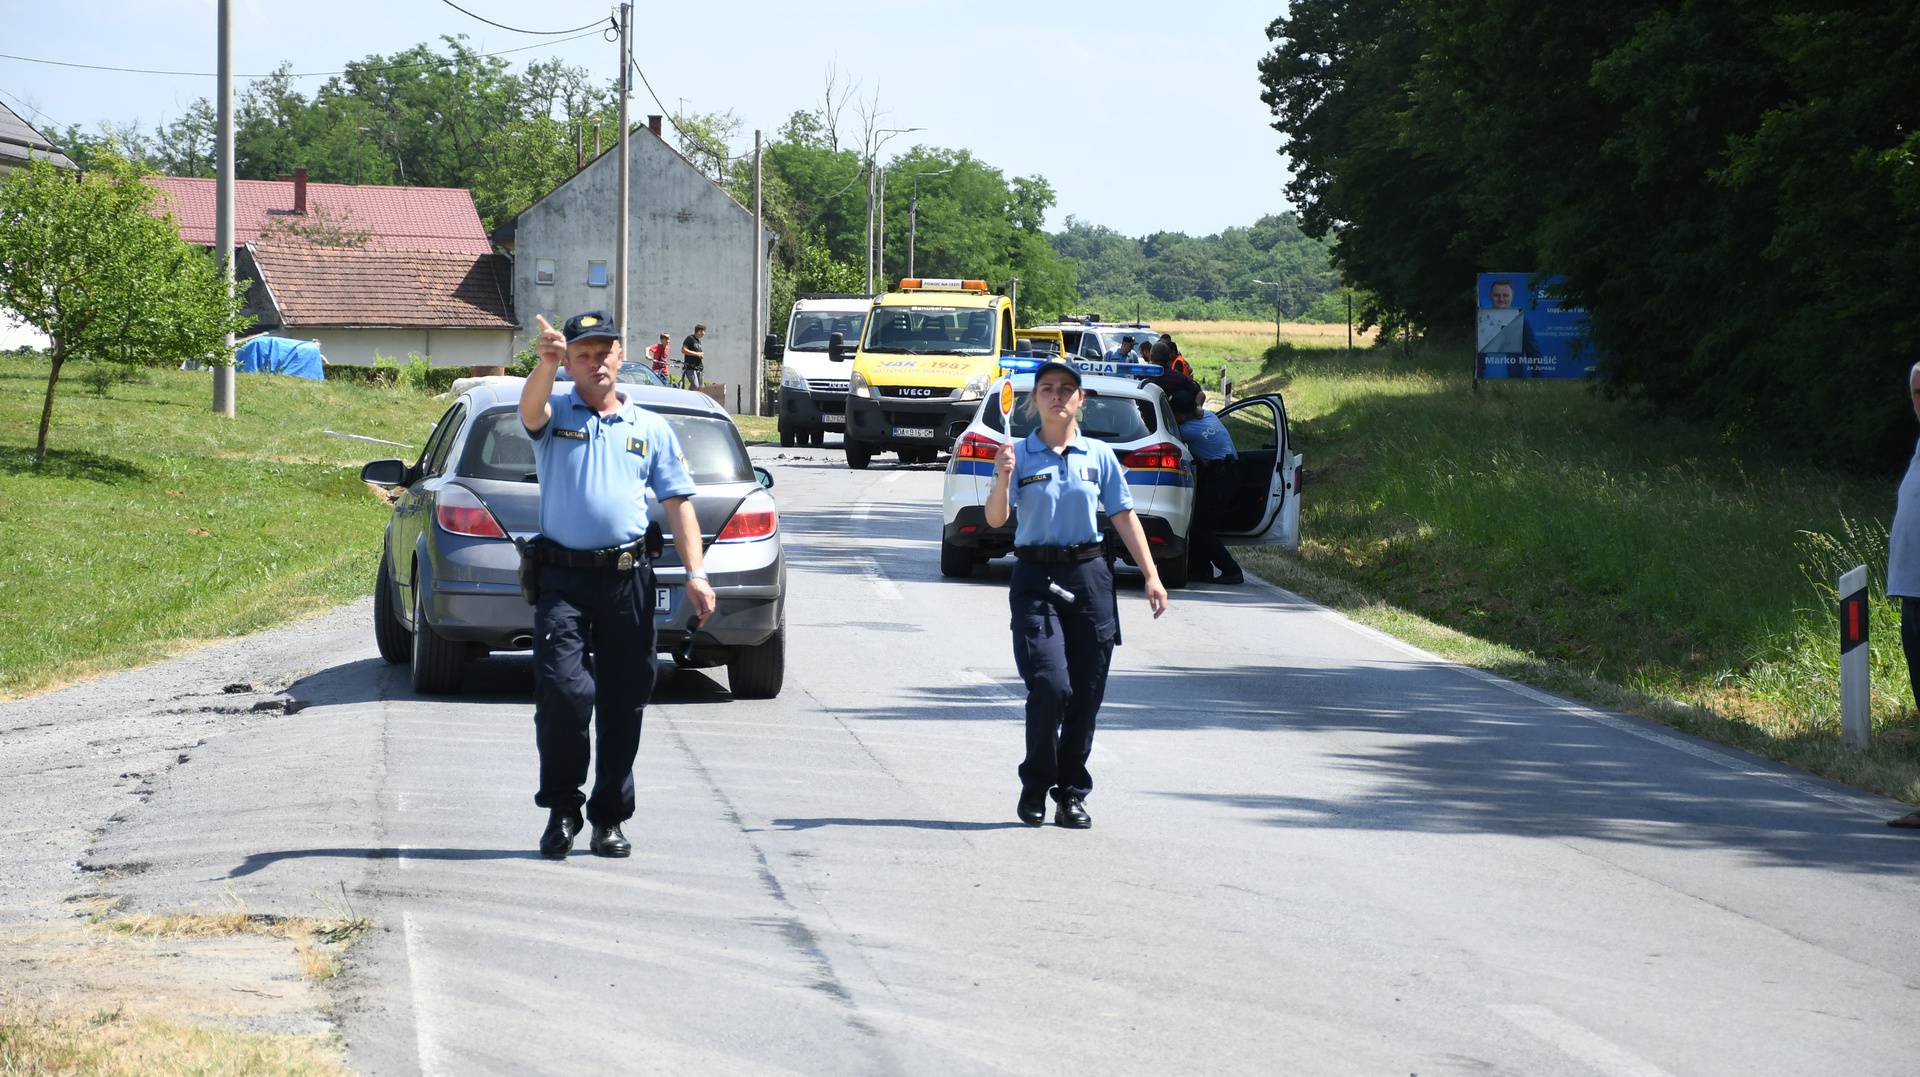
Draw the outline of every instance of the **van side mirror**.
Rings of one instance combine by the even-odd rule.
[[[407,482],[408,465],[403,461],[396,459],[384,459],[370,462],[364,465],[360,476],[362,480],[370,484],[388,488],[406,486]]]
[[[780,341],[777,335],[769,333],[764,337],[763,350],[763,357],[766,362],[771,363],[778,361],[782,358],[782,351]]]
[[[844,335],[839,332],[832,332],[829,337],[828,350],[830,360],[834,362],[842,362],[847,360],[854,350],[845,343]]]

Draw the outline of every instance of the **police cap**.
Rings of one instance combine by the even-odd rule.
[[[603,338],[618,340],[621,336],[611,316],[605,312],[596,310],[577,315],[566,322],[562,332],[568,344],[584,339]]]
[[[1041,378],[1049,372],[1059,371],[1064,373],[1071,378],[1076,387],[1080,387],[1082,383],[1081,373],[1078,369],[1067,363],[1055,359],[1046,361],[1036,368],[1034,372],[1034,380],[1036,387]]]

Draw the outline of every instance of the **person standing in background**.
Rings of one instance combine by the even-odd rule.
[[[1920,442],[1898,489],[1895,511],[1890,529],[1889,555],[1886,576],[1886,593],[1889,598],[1898,598],[1901,606],[1901,641],[1908,668],[1910,687],[1916,706],[1920,706]],[[1909,399],[1917,419],[1920,419],[1920,362],[1916,362],[1908,371]],[[1890,821],[1889,826],[1920,829],[1920,810]]]
[[[703,386],[704,356],[702,340],[708,328],[703,322],[695,326],[693,332],[682,342],[683,372],[681,388],[697,390]]]

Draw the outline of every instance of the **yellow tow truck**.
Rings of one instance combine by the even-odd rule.
[[[839,354],[852,354],[844,443],[849,468],[864,469],[877,452],[895,451],[903,463],[930,462],[954,444],[953,424],[970,421],[989,382],[998,375],[1000,357],[1013,354],[1016,346],[1014,307],[1010,297],[989,294],[985,280],[909,278],[875,301],[857,345],[843,342]]]

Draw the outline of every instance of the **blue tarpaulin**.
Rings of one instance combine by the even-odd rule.
[[[259,336],[245,342],[236,349],[236,371],[274,373],[325,381],[322,357],[317,342],[272,336]]]

